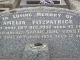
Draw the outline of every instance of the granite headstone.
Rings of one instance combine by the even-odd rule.
[[[30,42],[30,44],[33,43],[31,44],[38,42],[44,43],[48,43],[48,45],[50,57],[51,60],[54,58],[80,58],[80,14],[78,12],[74,11],[72,11],[64,9],[51,8],[45,7],[40,7],[36,8],[30,8],[20,9],[13,11],[15,10],[8,12],[7,12],[0,14],[0,58],[12,58],[19,57],[23,56],[24,49],[27,43],[29,44]]]

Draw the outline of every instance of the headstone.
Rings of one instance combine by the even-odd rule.
[[[18,9],[14,11],[7,12],[0,14],[0,58],[11,58],[22,57],[23,55],[24,49],[26,45],[26,44],[30,44],[39,42],[43,43],[47,43],[48,45],[49,50],[50,60],[62,58],[64,59],[64,58],[68,59],[70,58],[72,60],[76,58],[78,60],[79,57],[80,59],[80,16],[79,12],[73,11],[62,9],[53,8],[51,7],[52,8],[46,7],[40,7],[36,8],[32,8]]]

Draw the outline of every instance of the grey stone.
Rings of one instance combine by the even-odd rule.
[[[80,30],[79,31],[80,27],[80,13],[76,12],[77,11],[73,11],[62,9],[53,8],[43,7],[38,7],[36,8],[31,8],[21,9],[17,9],[15,13],[15,11],[5,12],[0,14],[0,58],[14,58],[23,57],[23,54],[26,44],[37,43],[35,42],[47,43],[49,47],[48,46],[49,50],[50,60],[52,60],[54,58],[78,58],[76,59],[80,58]]]
[[[75,10],[80,10],[80,6],[79,3],[80,5],[80,0],[65,0],[70,9]]]
[[[23,55],[23,60],[49,60],[49,55],[48,48],[47,44],[42,43],[44,44],[37,46],[39,45],[31,44],[26,44],[25,49]],[[38,44],[40,43],[35,43]]]

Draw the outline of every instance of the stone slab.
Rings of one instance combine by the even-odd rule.
[[[74,11],[67,10],[63,9],[52,8],[44,7],[39,7],[37,8],[33,8],[19,9],[15,11],[6,12],[1,14],[0,15],[0,22],[1,20],[0,25],[0,58],[13,58],[17,57],[15,58],[22,57],[23,55],[24,49],[27,43],[35,43],[37,42],[48,43],[49,48],[50,60],[54,58],[78,58],[76,59],[80,58],[80,19],[79,21],[80,17],[80,14],[78,12]]]

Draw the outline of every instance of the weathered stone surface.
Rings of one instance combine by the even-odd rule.
[[[80,0],[65,0],[70,9],[76,10],[80,10],[80,6],[79,3],[80,5]]]
[[[20,2],[20,0],[0,0],[0,8],[8,8],[12,9],[18,7],[18,6]]]
[[[35,44],[26,44],[25,49],[23,55],[23,60],[49,60],[49,53],[47,44],[41,43],[37,43]]]
[[[0,12],[8,11],[10,9],[8,8],[0,8]]]
[[[80,19],[79,21],[80,17],[80,14],[73,11],[63,9],[59,9],[43,7],[38,7],[40,8],[30,8],[18,10],[15,10],[19,12],[12,11],[7,13],[7,12],[1,14],[0,19],[1,23],[0,21],[0,57],[3,58],[10,58],[21,57],[24,55],[22,55],[26,44],[40,42],[44,43],[48,43],[49,48],[50,58],[52,60],[54,58],[80,58]]]

